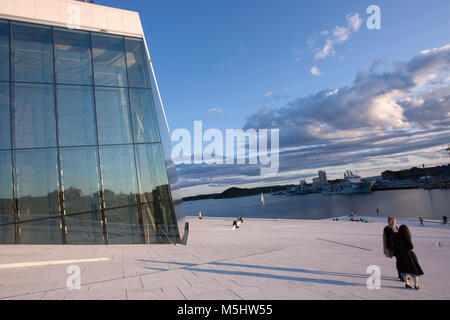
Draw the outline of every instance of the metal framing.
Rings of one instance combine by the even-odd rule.
[[[13,81],[13,48],[12,44],[13,40],[12,20],[7,20],[9,29],[9,64],[10,112],[10,126],[11,144],[10,149],[0,149],[11,152],[11,164],[12,192],[13,196],[12,203],[14,218],[14,222],[0,225],[1,226],[10,225],[14,224],[15,236],[15,243],[21,243],[21,224],[24,223],[53,219],[59,219],[60,223],[61,237],[61,242],[64,244],[68,243],[68,232],[65,219],[66,216],[62,167],[61,150],[66,148],[95,147],[97,151],[100,200],[101,221],[103,233],[103,243],[108,244],[109,242],[107,223],[107,209],[105,204],[101,156],[100,151],[97,106],[95,87],[110,88],[126,88],[128,95],[128,102],[129,122],[132,138],[132,143],[120,144],[103,144],[100,146],[115,146],[132,145],[133,149],[134,163],[136,175],[137,195],[137,204],[111,208],[114,209],[137,207],[139,226],[142,237],[142,243],[149,243],[151,239],[146,239],[143,224],[142,202],[140,198],[141,186],[139,182],[139,178],[136,154],[136,145],[140,145],[157,144],[161,145],[161,152],[163,152],[163,148],[158,125],[157,126],[159,142],[136,143],[134,135],[130,96],[130,89],[136,88],[149,90],[153,101],[154,99],[148,66],[145,66],[145,74],[147,78],[148,87],[130,87],[129,82],[127,56],[125,53],[125,60],[128,86],[124,87],[116,86],[97,86],[95,83],[95,77],[92,34],[95,33],[102,34],[102,33],[90,31],[83,31],[89,33],[92,85],[86,84],[81,85],[67,84],[73,86],[87,86],[92,88],[94,113],[95,119],[96,145],[60,146],[59,131],[57,91],[57,85],[64,85],[64,83],[57,83],[56,75],[55,54],[55,28],[64,29],[60,27],[50,26],[52,39],[53,79],[53,83],[41,83],[35,82]],[[45,149],[47,150],[56,149],[57,153],[58,189],[58,209],[59,215],[20,221],[20,210],[16,182],[15,152],[19,150],[36,150],[38,149]],[[23,83],[44,84],[53,86],[55,114],[56,147],[19,148],[15,148],[15,140],[13,88],[14,83]],[[169,199],[162,201],[170,204],[170,210],[175,220],[174,225],[177,229],[175,213],[170,187],[168,184],[169,192]],[[145,39],[126,36],[121,36],[124,43],[125,52],[127,52],[126,38],[141,40],[143,44],[141,50],[147,49]],[[96,212],[99,210],[93,210],[67,214],[67,216],[73,216]],[[179,234],[177,234],[177,239],[175,240],[166,235],[169,242],[174,243],[179,242]],[[163,168],[167,179],[166,168]],[[154,101],[152,108],[156,108]],[[158,88],[157,88],[159,99],[160,97]],[[145,52],[142,53],[145,59]],[[161,227],[157,224],[156,228]]]

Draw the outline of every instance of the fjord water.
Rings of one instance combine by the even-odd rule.
[[[212,199],[184,202],[183,207],[186,215],[197,215],[198,210],[202,211],[203,217],[234,217],[241,216],[249,218],[272,218],[295,219],[323,219],[347,215],[353,212],[361,215],[376,216],[376,208],[380,210],[380,216],[388,216],[393,215],[403,218],[412,218],[417,219],[420,215],[425,219],[440,220],[442,216],[450,214],[450,190],[433,190],[413,189],[411,190],[397,190],[373,192],[366,194],[332,195],[313,194],[289,196],[285,195],[276,195],[264,194],[265,206],[261,206],[261,199],[260,195],[236,198],[222,199]]]

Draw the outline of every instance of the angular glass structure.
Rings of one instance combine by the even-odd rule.
[[[0,244],[143,244],[180,243],[180,238],[161,139],[144,42],[142,38],[0,19]]]

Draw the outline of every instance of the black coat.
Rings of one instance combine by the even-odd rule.
[[[412,249],[413,249],[413,245],[410,239],[400,237],[397,233],[394,238],[395,246],[395,251],[398,265],[398,269],[399,273],[406,273],[418,275],[422,275],[424,274],[418,262],[417,257]]]

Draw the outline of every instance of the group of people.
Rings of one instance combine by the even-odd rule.
[[[233,228],[239,228],[239,226],[242,222],[243,224],[243,217],[241,216],[240,215],[237,219],[233,220],[233,225],[232,223]]]
[[[414,279],[414,289],[419,290],[419,276],[425,274],[418,263],[418,259],[413,250],[413,245],[411,239],[411,233],[409,229],[406,225],[402,225],[398,228],[396,225],[396,217],[392,216],[388,218],[388,225],[384,228],[383,237],[383,241],[384,253],[386,257],[391,258],[396,257],[396,266],[399,279],[405,282],[405,288],[413,288],[410,283],[409,278]]]
[[[445,215],[443,216],[442,217],[442,224],[444,225],[448,224],[448,217],[449,216]],[[419,216],[419,226],[424,226],[424,221],[423,217]]]

